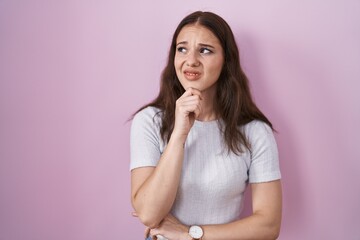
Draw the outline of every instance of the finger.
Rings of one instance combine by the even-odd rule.
[[[194,112],[195,112],[196,108],[197,110],[201,110],[201,103],[197,100],[190,100],[192,101],[187,101],[182,103],[178,106],[179,110],[183,111]]]
[[[154,229],[150,229],[150,235],[152,236],[156,236],[160,234],[161,234],[158,228],[152,228]]]
[[[187,116],[191,116],[191,114],[194,114],[194,117],[197,118],[200,116],[201,112],[201,106],[197,104],[189,104],[191,105],[187,105],[180,107],[183,109],[180,111],[184,111],[184,112]]]
[[[132,212],[132,216],[134,217],[138,217],[138,214],[136,212]]]
[[[151,228],[147,227],[146,226],[145,230],[144,234],[145,232],[145,238],[149,237],[150,229]]]
[[[191,93],[191,88],[190,88],[186,90],[179,99],[180,99],[194,95]]]
[[[183,97],[178,99],[177,103],[180,104],[184,102],[191,101],[196,101],[201,102],[201,100],[200,96],[196,95],[190,95],[192,96]]]
[[[156,230],[154,229],[150,229],[149,233],[151,236],[155,236],[156,234],[155,235],[154,230],[156,233]]]
[[[161,235],[156,235],[157,239],[160,240],[167,240],[167,238],[166,238]]]
[[[177,102],[176,105],[176,111],[184,112],[184,110],[188,110],[188,108],[183,108],[186,107],[192,107],[190,106],[201,108],[201,102],[197,99],[185,99],[187,100],[182,100]],[[194,108],[193,111],[195,110]]]
[[[156,235],[153,233],[153,229],[149,228],[147,228],[148,230],[147,237],[151,237],[151,239],[156,239]]]
[[[201,110],[199,107],[197,107],[194,112],[195,116],[195,120],[196,119],[200,116]]]
[[[195,99],[193,100],[187,100],[180,103],[179,106],[189,106],[191,105],[198,106],[196,105],[200,106],[200,104],[199,100]]]
[[[201,91],[195,88],[190,88],[186,90],[189,91],[190,91],[191,95],[196,95],[200,97],[200,99],[202,99],[202,95]]]
[[[192,115],[192,113],[196,115],[200,114],[201,110],[200,106],[199,106],[196,104],[193,104],[189,105],[184,105],[179,107],[179,111],[182,115],[183,113],[185,117],[188,116],[190,116],[191,113]]]
[[[198,90],[194,88],[188,88],[180,98],[188,97],[189,96],[196,95],[200,97],[202,100],[201,96],[201,92]]]

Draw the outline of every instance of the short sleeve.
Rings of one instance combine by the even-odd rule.
[[[140,167],[152,166],[156,166],[162,152],[161,147],[161,140],[159,128],[159,114],[157,114],[158,110],[152,107],[147,107],[136,114],[132,120],[130,136],[130,170]]]
[[[259,121],[254,121],[249,124],[248,133],[248,138],[250,142],[251,146],[251,158],[249,170],[249,182],[254,183],[267,182],[280,179],[281,177],[278,152],[276,141],[272,130],[266,123]]]

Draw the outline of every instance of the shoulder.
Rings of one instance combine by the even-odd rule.
[[[279,166],[279,157],[278,153],[277,144],[272,130],[270,126],[264,122],[259,120],[255,120],[245,125],[246,136],[249,142],[250,146],[250,155],[251,161],[249,173],[249,182],[254,183],[267,182],[275,180],[282,178],[281,177]]]
[[[155,107],[150,106],[143,109],[135,114],[133,120],[133,124],[136,123],[143,122],[150,123],[154,123],[159,124],[161,121],[161,115],[162,111],[159,109]]]
[[[249,137],[255,136],[259,134],[262,135],[262,134],[267,135],[273,135],[273,131],[272,130],[268,124],[262,121],[258,120],[254,120],[243,126],[243,127],[245,134]]]
[[[145,141],[143,140],[147,139],[155,143],[159,142],[161,139],[160,133],[161,121],[161,116],[158,116],[161,114],[161,110],[157,108],[153,107],[147,107],[136,113],[132,121],[130,131],[132,140]]]
[[[244,131],[245,135],[249,142],[251,147],[251,151],[263,150],[264,149],[268,148],[273,149],[277,148],[276,140],[273,131],[270,126],[266,123],[262,121],[258,120],[253,120],[253,121],[249,123],[244,126]]]

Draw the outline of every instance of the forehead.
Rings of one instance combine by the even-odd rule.
[[[180,42],[187,42],[195,40],[202,43],[206,43],[219,44],[220,46],[220,42],[218,38],[207,28],[203,26],[197,24],[193,24],[191,25],[187,25],[182,28],[177,38],[177,43]]]

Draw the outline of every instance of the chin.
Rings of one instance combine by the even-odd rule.
[[[196,89],[201,91],[201,89],[198,85],[197,87],[197,84],[187,83],[186,84],[182,84],[182,85],[185,91],[186,90],[189,88],[191,88]]]

